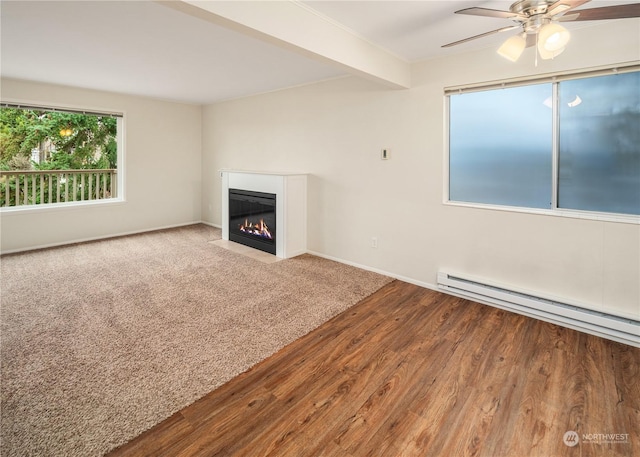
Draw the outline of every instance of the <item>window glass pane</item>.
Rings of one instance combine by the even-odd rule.
[[[118,190],[117,174],[118,152],[118,119],[110,115],[87,114],[76,112],[52,111],[48,109],[1,107],[0,115],[0,207],[69,203],[116,198]]]
[[[559,86],[560,108],[560,140],[558,206],[564,208],[617,213],[640,214],[640,72],[560,82]]]
[[[551,106],[552,84],[539,84],[526,86],[455,95],[450,95],[450,157],[450,200],[534,208],[550,208],[552,190],[552,111]]]

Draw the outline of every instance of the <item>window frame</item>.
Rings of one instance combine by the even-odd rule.
[[[0,102],[1,107],[41,110],[101,116],[111,116],[117,118],[117,128],[116,139],[117,149],[116,174],[117,196],[112,198],[54,203],[31,205],[23,205],[8,207],[0,207],[0,212],[3,216],[25,213],[40,213],[72,209],[75,210],[90,207],[99,207],[126,203],[125,168],[125,144],[126,112],[99,108],[91,108],[68,105],[54,105],[50,103],[44,103],[4,98]]]
[[[640,62],[631,62],[618,65],[586,69],[581,71],[547,74],[526,78],[520,78],[459,86],[448,87],[444,89],[443,103],[444,109],[444,124],[443,143],[444,147],[443,162],[443,204],[449,206],[524,213],[601,221],[629,223],[640,225],[640,215],[579,210],[558,207],[559,157],[559,143],[558,138],[560,125],[558,99],[558,83],[562,81],[640,71]],[[504,88],[535,84],[552,83],[552,94],[553,98],[552,113],[552,157],[552,195],[551,208],[547,209],[469,202],[450,200],[450,96],[458,94],[487,90],[496,90]]]

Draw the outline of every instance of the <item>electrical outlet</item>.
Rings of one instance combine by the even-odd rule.
[[[385,148],[381,150],[381,158],[382,160],[386,160],[390,159],[390,150],[391,149]]]
[[[372,237],[371,240],[371,247],[373,248],[377,248],[378,246],[378,241],[376,237]]]

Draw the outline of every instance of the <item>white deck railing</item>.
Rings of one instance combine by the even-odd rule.
[[[85,201],[112,198],[116,197],[117,184],[116,177],[117,169],[85,169],[83,170],[24,170],[0,171],[0,206],[9,207],[80,201]]]

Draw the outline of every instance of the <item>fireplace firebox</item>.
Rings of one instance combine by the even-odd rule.
[[[249,246],[276,255],[276,195],[267,193],[250,191],[238,189],[229,189],[229,240]]]

